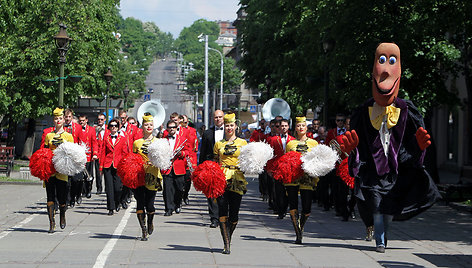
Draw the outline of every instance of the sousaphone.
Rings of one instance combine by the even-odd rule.
[[[263,118],[267,121],[269,121],[273,119],[277,116],[281,116],[285,119],[290,119],[291,111],[289,104],[284,100],[279,98],[270,98],[264,105],[262,109]]]
[[[142,124],[142,120],[143,115],[147,112],[151,114],[153,116],[154,120],[154,128],[157,128],[163,124],[165,120],[166,116],[165,110],[162,104],[157,100],[152,100],[142,103],[139,107],[137,113],[137,118],[140,124]]]

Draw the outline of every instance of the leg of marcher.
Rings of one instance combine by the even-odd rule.
[[[385,251],[385,238],[384,219],[384,215],[377,212],[373,214],[375,232],[376,250],[377,252],[384,253]]]

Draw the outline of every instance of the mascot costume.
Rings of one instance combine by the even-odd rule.
[[[395,43],[380,43],[376,49],[372,77],[372,93],[373,97],[355,110],[351,119],[351,130],[345,133],[341,147],[349,156],[348,162],[350,175],[355,178],[355,194],[361,204],[365,215],[369,215],[370,219],[363,218],[364,222],[373,221],[377,252],[384,253],[387,245],[387,235],[388,227],[392,219],[399,220],[406,220],[431,207],[439,197],[438,190],[423,165],[426,148],[431,144],[430,136],[424,128],[423,118],[411,101],[398,98],[398,94],[401,74],[400,48]]]

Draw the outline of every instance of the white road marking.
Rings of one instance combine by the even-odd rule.
[[[14,230],[18,228],[20,228],[24,226],[24,225],[28,223],[32,220],[37,216],[40,214],[32,214],[25,219],[19,223],[13,226],[7,230],[0,233],[0,239],[4,238],[6,236]],[[46,209],[41,209],[37,211],[40,212],[46,211]]]
[[[115,230],[112,236],[98,256],[94,265],[93,268],[100,268],[104,267],[105,264],[109,255],[110,254],[121,235],[127,223],[132,211],[131,207],[134,207],[135,203],[135,201],[134,200],[126,211],[125,209],[125,213],[118,226]]]

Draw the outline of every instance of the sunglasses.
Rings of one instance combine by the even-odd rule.
[[[98,121],[104,121],[105,119],[98,118]]]
[[[172,129],[176,129],[178,127],[174,126],[170,126],[166,128]]]
[[[110,124],[110,126],[109,124],[110,128],[114,127],[118,127],[118,125],[116,124]]]
[[[344,122],[346,120],[342,119],[336,119],[336,122]]]

